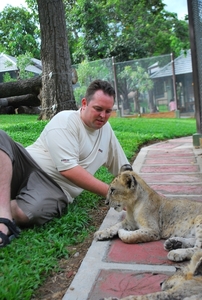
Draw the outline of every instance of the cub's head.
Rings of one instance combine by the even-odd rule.
[[[134,194],[136,190],[137,184],[136,177],[135,179],[136,174],[134,173],[132,168],[131,165],[127,164],[122,166],[119,174],[114,179],[109,186],[109,188],[105,203],[110,205],[110,207],[112,207],[119,212],[134,200]]]

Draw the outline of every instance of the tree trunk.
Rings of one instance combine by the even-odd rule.
[[[31,106],[36,107],[41,105],[41,101],[40,100],[36,95],[32,94],[28,94],[26,95],[18,96],[14,97],[4,98],[0,99],[0,107],[12,106],[14,108],[18,108],[20,106]]]
[[[70,55],[68,46],[65,15],[64,6],[62,0],[37,0],[41,33],[41,57],[43,69],[42,78],[42,110],[39,119],[49,119],[58,112],[65,109],[72,109],[76,110],[77,108],[73,93]]]
[[[20,80],[13,82],[0,83],[0,98],[5,98],[13,96],[17,96],[29,94],[34,94],[38,95],[40,93],[40,89],[42,85],[42,80],[40,76],[36,77],[35,77],[25,80]]]
[[[36,107],[20,106],[17,111],[18,111],[18,114],[38,114],[40,113],[40,109],[37,107]]]

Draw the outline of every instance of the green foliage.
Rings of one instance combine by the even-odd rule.
[[[133,70],[131,66],[125,66],[123,71],[119,74],[120,79],[125,80],[123,79],[127,79],[128,81],[128,92],[135,90],[137,90],[143,93],[143,92],[148,91],[148,90],[153,88],[153,82],[150,78],[148,73],[141,67],[138,65],[136,65],[136,70]]]
[[[31,12],[30,12],[24,8],[16,7],[12,7],[11,5],[7,5],[4,10],[0,12],[0,36],[1,44],[0,51],[8,54],[12,56],[18,56],[24,54],[28,51],[28,52],[32,53],[33,57],[40,58],[39,37],[39,31],[37,25],[36,25]]]
[[[89,233],[97,229],[91,226],[91,220],[90,213],[92,209],[97,209],[99,202],[103,200],[98,196],[86,191],[85,191],[75,199],[73,204],[69,205],[68,213],[64,214],[62,218],[54,219],[43,226],[24,230],[22,232],[19,239],[14,239],[10,245],[4,248],[1,248],[0,255],[1,266],[0,271],[0,298],[6,300],[30,300],[37,289],[41,285],[52,270],[60,272],[58,263],[59,259],[64,258],[68,259],[68,246],[81,242],[87,237]],[[110,123],[128,158],[131,161],[133,157],[144,144],[150,141],[158,141],[182,136],[191,135],[196,132],[196,121],[193,119],[149,119],[139,118],[135,119],[111,118]],[[37,116],[29,115],[0,115],[0,128],[5,130],[12,138],[26,146],[34,142],[48,121],[37,121]],[[106,168],[102,167],[95,175],[99,179],[108,183],[113,179],[112,175],[107,172]]]
[[[18,78],[12,78],[10,74],[11,73],[6,72],[3,76],[3,82],[8,82],[15,81],[18,79],[25,79],[33,77],[35,75],[31,72],[28,72],[26,69],[26,67],[33,64],[32,60],[32,54],[28,52],[24,53],[26,54],[22,54],[17,57],[17,62],[18,74]],[[5,67],[13,66],[12,62],[7,60],[5,64]]]
[[[136,108],[135,111],[139,113],[140,113],[140,106],[139,99],[140,93],[145,94],[143,93],[147,92],[153,88],[153,82],[150,78],[148,72],[137,63],[136,62],[133,66],[129,65],[126,65],[122,71],[118,74],[118,85],[121,96],[122,94],[123,100],[123,104],[124,108],[130,108],[131,111],[132,104],[135,100],[135,104]],[[127,98],[130,92],[134,92],[134,97],[131,99]]]
[[[93,80],[98,79],[106,80],[110,82],[111,78],[110,74],[112,71],[111,63],[111,59],[105,59],[107,60],[103,60],[101,64],[100,61],[88,62],[90,61],[85,60],[78,65],[77,69],[78,79],[78,83],[75,89],[74,88],[74,93],[77,105],[80,105],[81,100],[84,96],[86,92],[86,90],[88,86]]]
[[[10,74],[7,72],[3,75],[3,82],[7,82],[16,81],[16,79],[12,78]]]
[[[188,20],[178,20],[176,13],[169,12],[164,9],[165,5],[162,0],[154,0],[150,1],[142,0],[106,0],[90,0],[71,0],[73,1],[64,0],[66,14],[68,38],[72,62],[74,64],[80,63],[84,60],[92,61],[115,56],[117,62],[137,59],[145,57],[156,56],[173,52],[177,57],[182,51],[190,48],[188,24]],[[34,19],[37,20],[36,7],[36,0],[26,0],[34,15]]]
[[[32,60],[31,60],[33,56],[32,55],[32,54],[26,51],[26,53],[24,54],[22,54],[17,57],[17,66],[19,70],[19,78],[21,79],[25,79],[33,77],[34,75],[33,73],[29,72],[26,71],[26,67],[29,65],[32,65]]]
[[[161,0],[151,1],[135,1],[125,0],[124,2],[119,0],[97,1],[80,0],[75,3],[73,2],[71,12],[68,8],[68,24],[75,24],[69,30],[71,36],[71,40],[74,40],[74,45],[71,51],[73,53],[72,58],[74,62],[78,63],[84,59],[93,60],[102,59],[108,57],[115,56],[117,61],[124,61],[164,54],[174,52],[176,56],[179,55],[179,50],[190,48],[189,39],[188,22],[184,21],[178,20],[176,14],[165,11],[163,2]],[[75,22],[75,15],[78,20]]]

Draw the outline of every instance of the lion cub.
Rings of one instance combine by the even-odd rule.
[[[167,239],[164,244],[164,248],[168,251],[168,260],[177,261],[189,260],[197,249],[202,248],[202,203],[197,202],[185,199],[170,199],[160,195],[147,185],[145,181],[133,171],[131,165],[123,165],[119,174],[110,184],[106,200],[106,203],[119,212],[126,208],[126,216],[124,220],[111,227],[96,232],[94,236],[96,240],[103,240],[110,239],[118,234],[119,238],[126,243],[139,243],[153,241],[161,239]]]
[[[198,250],[193,256],[189,265],[181,270],[179,270],[173,275],[164,281],[161,287],[163,291],[150,294],[139,296],[130,296],[120,299],[123,300],[202,300],[202,250]],[[115,297],[111,297],[109,298],[105,298],[100,300],[119,300]]]

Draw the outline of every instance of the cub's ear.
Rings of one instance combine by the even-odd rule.
[[[202,276],[202,256],[197,263],[195,267],[195,269],[193,273],[194,276]]]
[[[125,164],[121,167],[120,172],[121,173],[125,171],[133,171],[132,166],[129,164]]]
[[[129,174],[123,174],[123,177],[126,187],[130,189],[135,189],[137,185],[137,181],[136,181],[135,177]]]

